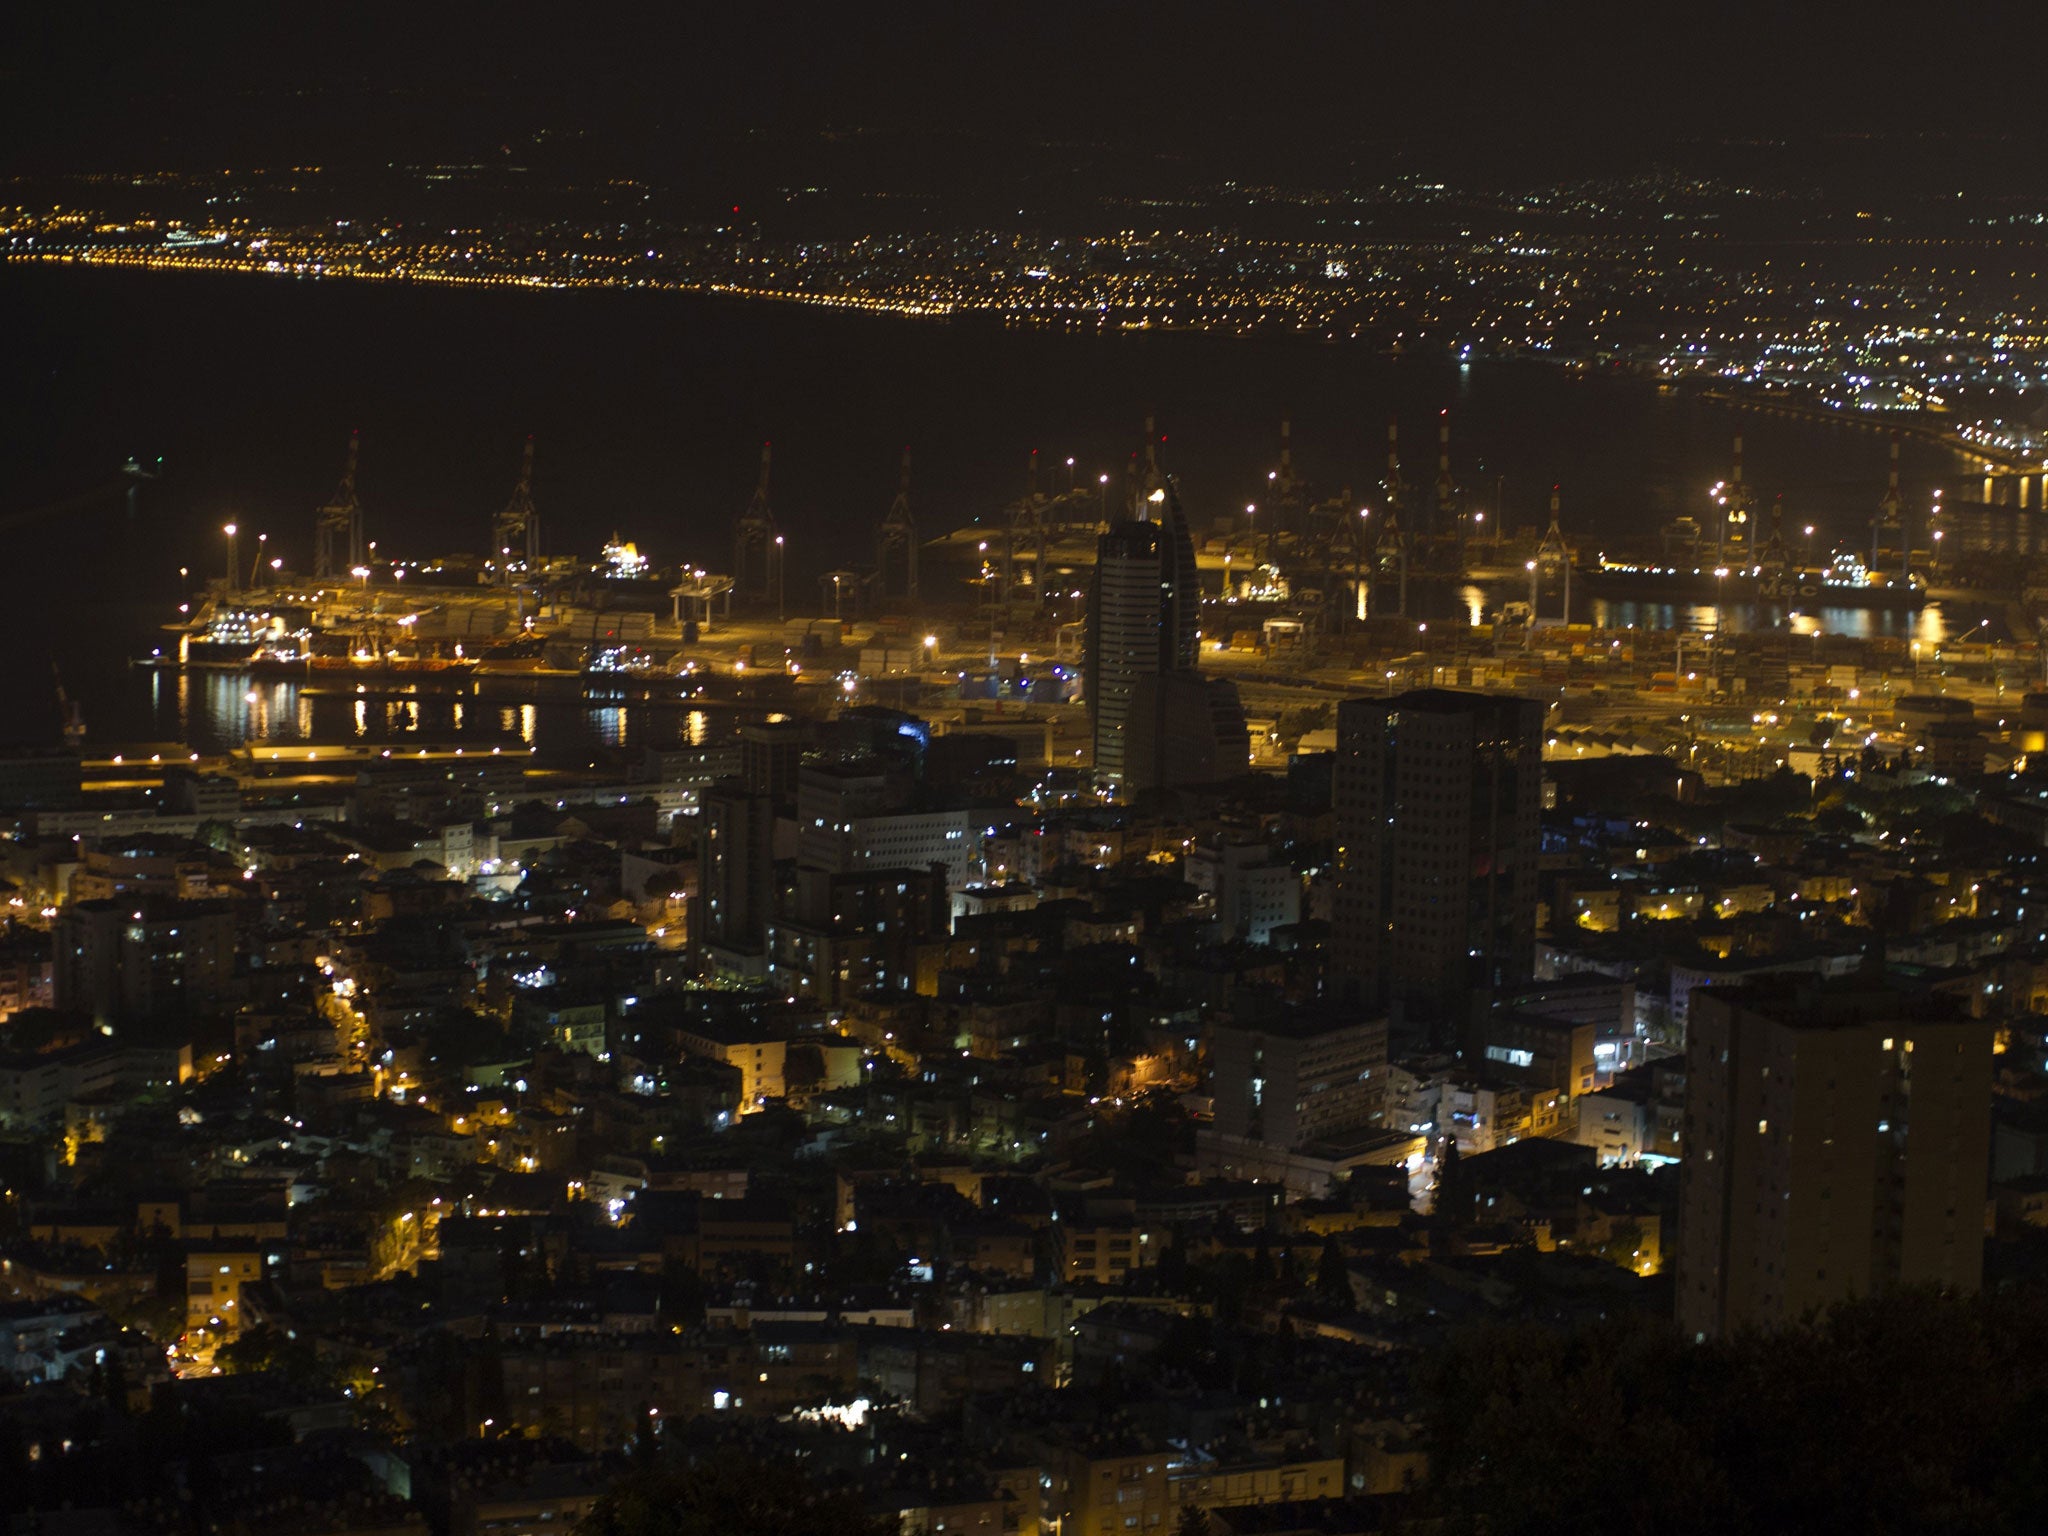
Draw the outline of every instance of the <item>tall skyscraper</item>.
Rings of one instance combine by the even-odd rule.
[[[1677,1315],[1682,1330],[1697,1337],[1786,1324],[1836,1300],[1901,1284],[1933,1284],[1968,1293],[1981,1283],[1991,1098],[1992,1024],[1964,1017],[1951,998],[1905,995],[1859,977],[1833,984],[1787,978],[1695,994],[1688,1027],[1686,1104],[1681,1138],[1680,1240]]]
[[[1185,524],[1175,512],[1170,522],[1141,519],[1116,525],[1100,537],[1088,626],[1088,683],[1097,772],[1120,777],[1125,773],[1132,696],[1140,678],[1193,669],[1197,660],[1197,595],[1193,588],[1194,556]]]
[[[722,779],[701,791],[698,831],[699,904],[692,916],[692,935],[707,964],[719,971],[753,977],[767,975],[767,932],[773,882],[775,802],[736,779]]]
[[[1431,689],[1340,704],[1336,774],[1337,874],[1330,975],[1335,994],[1415,1018],[1450,1018],[1461,1013],[1471,992],[1525,980],[1533,965],[1544,707],[1528,699]]]
[[[1148,448],[1148,474],[1139,481],[1130,519],[1113,525],[1100,537],[1088,618],[1086,680],[1097,774],[1118,782],[1128,791],[1218,778],[1245,771],[1250,753],[1233,684],[1198,677],[1200,586],[1192,541],[1173,486],[1159,478]]]

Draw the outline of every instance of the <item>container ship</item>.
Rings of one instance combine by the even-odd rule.
[[[1775,562],[1718,565],[1603,557],[1574,573],[1574,580],[1586,594],[1630,600],[1679,603],[1768,602],[1820,608],[1915,610],[1926,601],[1926,584],[1916,576],[1874,572],[1854,553],[1838,553],[1824,567],[1808,568]]]

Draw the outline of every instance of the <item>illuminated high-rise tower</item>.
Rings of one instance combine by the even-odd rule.
[[[1100,536],[1088,619],[1086,677],[1097,773],[1131,790],[1218,777],[1245,770],[1249,753],[1233,688],[1226,682],[1198,678],[1200,579],[1191,538],[1173,483],[1160,470],[1148,421],[1147,443],[1128,517]]]
[[[1789,1325],[1837,1301],[1903,1285],[1931,1286],[1966,1295],[1981,1285],[1984,1251],[1983,1217],[1992,1122],[1993,1024],[1967,1015],[1951,996],[1908,994],[1866,975],[1830,984],[1786,975],[1694,992],[1687,1029],[1686,1100],[1682,1136],[1677,1317],[1682,1330],[1697,1337]]]
[[[1413,1017],[1459,1018],[1472,992],[1526,980],[1534,963],[1544,706],[1521,698],[1426,689],[1398,695],[1349,699],[1338,708],[1335,794],[1337,879],[1330,966],[1332,993],[1372,1006],[1396,1006]]]

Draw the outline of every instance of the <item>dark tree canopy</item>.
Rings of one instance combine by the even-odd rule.
[[[1578,1525],[1594,1509],[1606,1528],[1671,1536],[1827,1531],[1996,1533],[2038,1530],[2048,1505],[2048,1451],[2038,1431],[2048,1400],[2048,1293],[2032,1291],[1954,1301],[1911,1291],[1843,1306],[1806,1328],[1689,1346],[1666,1324],[1631,1319],[1572,1333],[1500,1329],[1473,1335],[1446,1351],[1430,1381],[1432,1491],[1453,1530],[1536,1536]]]
[[[620,1481],[604,1496],[580,1529],[590,1536],[894,1536],[895,1518],[869,1515],[856,1494],[821,1490],[792,1466],[762,1463],[739,1455],[721,1455],[697,1466],[636,1471]]]
[[[1326,1239],[1319,1257],[1315,1279],[1316,1292],[1320,1299],[1339,1305],[1348,1305],[1354,1300],[1346,1256],[1336,1237],[1332,1235]]]

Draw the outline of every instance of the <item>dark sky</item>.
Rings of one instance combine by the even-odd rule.
[[[800,136],[827,127],[1086,139],[1192,156],[1236,172],[1313,161],[1335,144],[1457,145],[1487,150],[1552,144],[1592,156],[1663,138],[1915,128],[2033,135],[2041,115],[2025,71],[2000,62],[2035,57],[2048,28],[2040,6],[1735,5],[1269,0],[1233,4],[989,3],[575,5],[389,3],[109,5],[84,2],[12,7],[0,53],[0,166],[28,167],[368,160],[457,153],[544,127],[593,133],[610,153],[683,168],[742,128]]]

